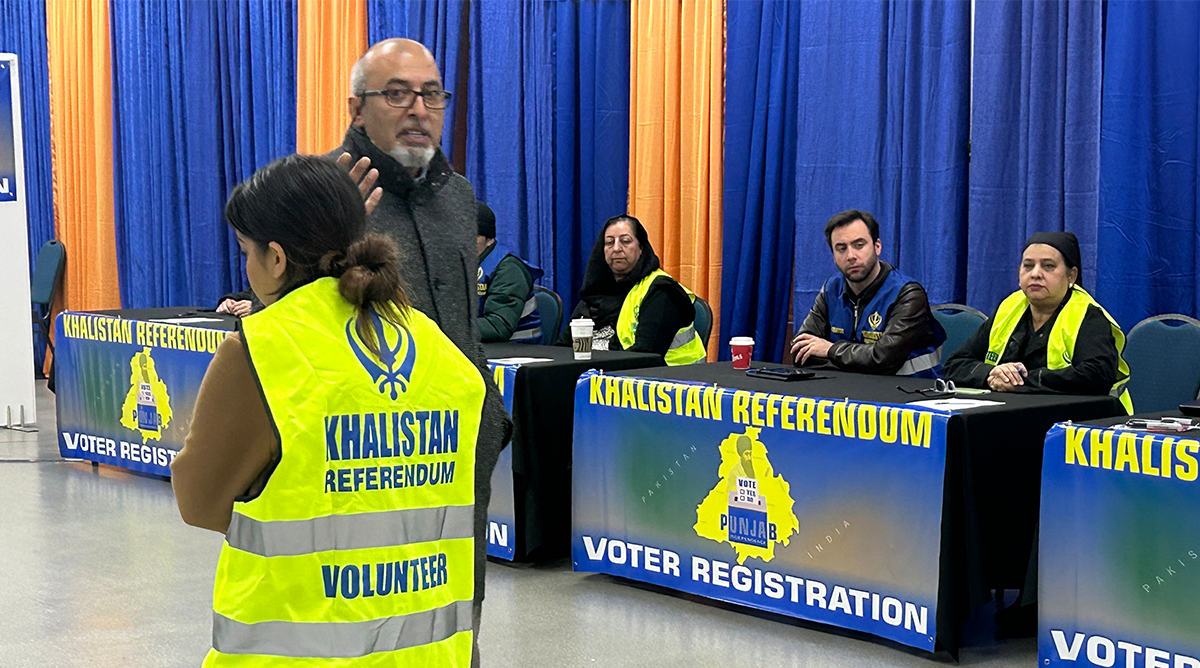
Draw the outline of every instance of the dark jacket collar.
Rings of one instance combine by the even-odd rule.
[[[418,194],[422,192],[435,193],[443,187],[453,173],[453,169],[438,146],[428,166],[425,178],[419,182],[415,181],[409,170],[375,145],[367,136],[362,128],[350,126],[345,134],[342,149],[351,154],[354,161],[362,157],[370,158],[372,168],[379,170],[379,178],[377,185],[392,194],[402,197]]]
[[[860,293],[855,295],[849,286],[849,281],[843,277],[843,299],[852,304],[866,304],[870,302],[878,292],[893,269],[889,263],[880,260],[879,264],[881,271],[874,281],[870,284]]]

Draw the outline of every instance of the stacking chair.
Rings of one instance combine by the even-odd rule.
[[[979,310],[962,304],[946,303],[931,306],[932,314],[946,332],[946,340],[943,345],[943,361],[959,349],[967,340],[987,320],[987,316]]]
[[[49,240],[42,245],[35,262],[35,267],[31,280],[32,321],[35,331],[45,337],[53,353],[53,344],[50,340],[50,331],[54,297],[63,272],[65,261],[65,249],[62,243],[57,240]]]
[[[702,342],[707,350],[710,336],[714,318],[712,308],[703,298],[696,296],[694,301],[695,315],[694,326]]]
[[[541,321],[542,338],[540,342],[543,345],[553,345],[560,335],[563,315],[563,305],[560,297],[553,291],[541,286],[535,286],[534,293],[538,311]]]
[[[1167,314],[1147,318],[1136,325],[1128,334],[1123,356],[1130,368],[1129,390],[1136,414],[1176,410],[1179,404],[1195,400],[1200,390],[1200,321],[1182,314]]]

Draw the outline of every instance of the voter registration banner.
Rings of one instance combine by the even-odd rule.
[[[947,415],[911,407],[772,394],[669,381],[588,373],[581,377],[576,390],[573,462],[572,555],[575,570],[610,574],[777,613],[861,631],[932,652],[935,648]]]
[[[1195,431],[1171,435],[1060,424],[1047,434],[1044,450],[1039,545],[1039,666],[1162,668],[1200,668],[1200,482],[1200,439]]]
[[[190,428],[196,397],[209,363],[227,332],[165,323],[139,321],[99,315],[64,312],[55,320],[57,425],[60,454],[65,458],[78,458],[169,477],[169,464],[177,455]]]
[[[492,488],[488,511],[488,532],[487,555],[511,561],[514,557],[516,536],[515,525],[514,479],[512,463],[512,445],[502,450],[492,476]],[[513,390],[519,365],[500,364],[489,362],[493,377],[502,395],[506,411],[511,416],[513,412]]]

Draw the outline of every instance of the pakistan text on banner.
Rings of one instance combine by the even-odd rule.
[[[139,321],[97,315],[63,312],[56,319],[56,404],[60,454],[65,458],[78,458],[169,477],[169,466],[182,447],[191,423],[195,400],[208,365],[227,332],[223,331]]]
[[[867,632],[931,652],[935,648],[947,415],[909,407],[772,394],[669,381],[587,373],[577,383],[573,458],[572,553],[575,570],[608,573],[782,614]]]
[[[514,559],[516,537],[514,482],[512,460],[513,446],[502,449],[492,476],[492,490],[488,510],[488,532],[487,555],[511,561]],[[511,417],[513,411],[513,390],[519,365],[497,364],[489,362],[489,368],[497,385],[501,392],[506,410]]]
[[[1200,668],[1200,482],[1200,441],[1195,434],[1166,435],[1059,423],[1047,434],[1044,453],[1039,547],[1039,666],[1136,666],[1140,668]]]

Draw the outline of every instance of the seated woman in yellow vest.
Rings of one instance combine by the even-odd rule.
[[[660,268],[660,262],[651,245],[644,227],[634,216],[618,215],[608,220],[593,247],[580,292],[580,300],[570,319],[589,318],[594,322],[593,350],[624,350],[662,354],[668,365],[684,365],[705,361],[706,350],[694,327],[694,295]],[[558,345],[571,345],[571,334],[569,328],[558,341]]]
[[[1069,232],[1035,233],[1025,244],[1019,272],[1019,290],[1005,299],[994,314],[944,363],[944,376],[961,386],[988,389],[999,392],[1018,391],[1095,395],[1115,393],[1129,412],[1133,410],[1125,386],[1130,372],[1121,355],[1125,341],[1124,333],[1112,318],[1081,286],[1080,249],[1075,235]]]
[[[214,584],[213,647],[203,665],[339,666],[394,665],[470,666],[472,650],[474,458],[484,393],[482,375],[430,319],[408,305],[393,240],[366,234],[364,203],[356,186],[339,166],[318,156],[293,156],[275,161],[235,188],[224,211],[243,251],[249,283],[266,308],[241,320],[240,331],[222,342],[202,382],[185,446],[172,464],[173,486],[182,517],[189,524],[226,533]]]

